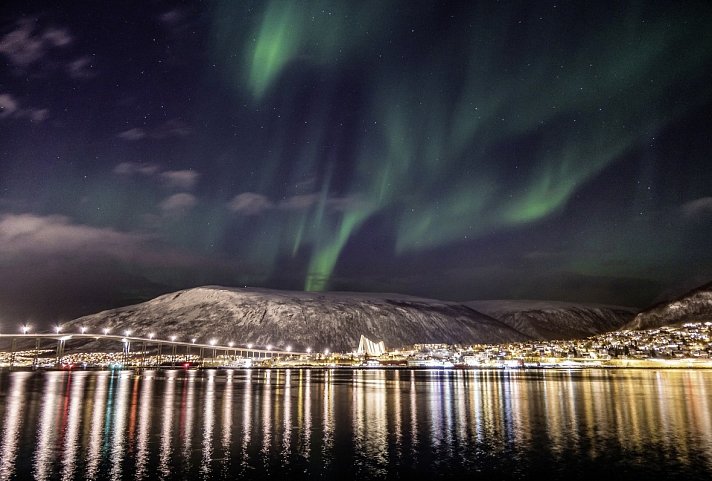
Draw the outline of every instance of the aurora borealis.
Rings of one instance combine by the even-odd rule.
[[[642,307],[675,290],[708,282],[712,276],[712,144],[708,133],[712,107],[712,8],[708,2],[588,2],[285,1],[225,2],[74,2],[60,7],[53,2],[2,2],[0,14],[0,324],[26,318],[40,322],[85,314],[190,286],[212,284],[298,289],[399,292],[445,299],[527,298],[598,302]]]

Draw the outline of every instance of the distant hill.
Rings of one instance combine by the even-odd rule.
[[[106,327],[117,333],[129,329],[136,335],[154,332],[166,337],[174,335],[180,340],[195,338],[205,341],[214,338],[224,343],[231,341],[239,344],[272,345],[283,348],[290,344],[296,349],[313,348],[344,352],[356,350],[361,334],[375,341],[383,340],[389,349],[420,343],[499,343],[528,340],[528,336],[502,322],[462,304],[393,294],[318,293],[209,286],[184,290],[160,296],[150,301],[79,318],[67,324],[66,330],[75,330],[82,326],[98,331]]]
[[[107,327],[114,333],[130,329],[136,336],[153,332],[166,338],[173,335],[185,341],[195,338],[205,342],[213,338],[222,343],[232,341],[241,345],[251,343],[261,346],[271,345],[283,348],[290,345],[297,349],[313,348],[344,352],[355,350],[362,334],[374,341],[383,341],[389,349],[420,343],[438,343],[459,344],[519,342],[534,339],[566,339],[579,338],[618,329],[632,319],[635,311],[621,307],[538,301],[477,301],[462,303],[420,298],[399,294],[353,293],[339,292],[319,293],[248,288],[233,288],[206,286],[170,293],[143,303],[106,311],[76,319],[65,326],[67,330],[77,330],[81,325],[98,332]]]
[[[637,314],[633,320],[625,327],[629,329],[650,329],[668,325],[690,322],[712,321],[712,283],[708,283],[670,301],[660,303]]]
[[[469,307],[488,315],[525,334],[534,339],[557,339],[562,340],[583,338],[604,332],[617,330],[633,319],[636,310],[627,307],[590,304],[584,304],[549,301],[525,300],[488,300],[486,301],[473,301],[465,304]]]

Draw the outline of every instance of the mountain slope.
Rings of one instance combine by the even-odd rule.
[[[84,326],[96,331],[106,328],[119,333],[129,328],[134,334],[160,333],[163,338],[174,335],[180,340],[200,339],[203,343],[213,337],[223,344],[232,341],[238,344],[273,345],[280,348],[291,344],[295,349],[313,348],[347,352],[355,349],[362,334],[375,341],[384,340],[387,347],[394,348],[420,343],[499,343],[525,340],[529,337],[497,320],[462,304],[398,295],[380,294],[292,292],[261,289],[244,289],[209,286],[185,290],[161,296],[147,302],[83,317],[70,322],[66,327],[72,331]]]
[[[583,338],[604,332],[616,330],[631,320],[636,312],[632,308],[591,304],[577,304],[561,302],[547,301],[513,300],[494,300],[492,301],[474,301],[466,303],[469,307],[495,318],[534,339],[557,339],[561,340]]]
[[[712,283],[708,283],[681,296],[671,301],[660,303],[639,313],[625,328],[629,329],[650,329],[668,325],[689,322],[712,321]]]

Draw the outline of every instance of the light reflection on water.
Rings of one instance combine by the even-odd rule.
[[[544,475],[549,479],[616,477],[620,478],[711,479],[712,475],[712,402],[709,397],[712,371],[694,370],[507,371],[421,370],[233,370],[229,371],[57,372],[0,372],[0,480],[19,479],[221,479],[275,477],[295,479],[432,479],[486,477],[526,479]]]

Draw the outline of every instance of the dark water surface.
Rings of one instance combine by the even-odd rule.
[[[712,370],[528,370],[524,371],[330,370],[252,370],[224,371],[5,372],[0,373],[0,480],[13,479],[146,479],[354,479],[712,479]]]

